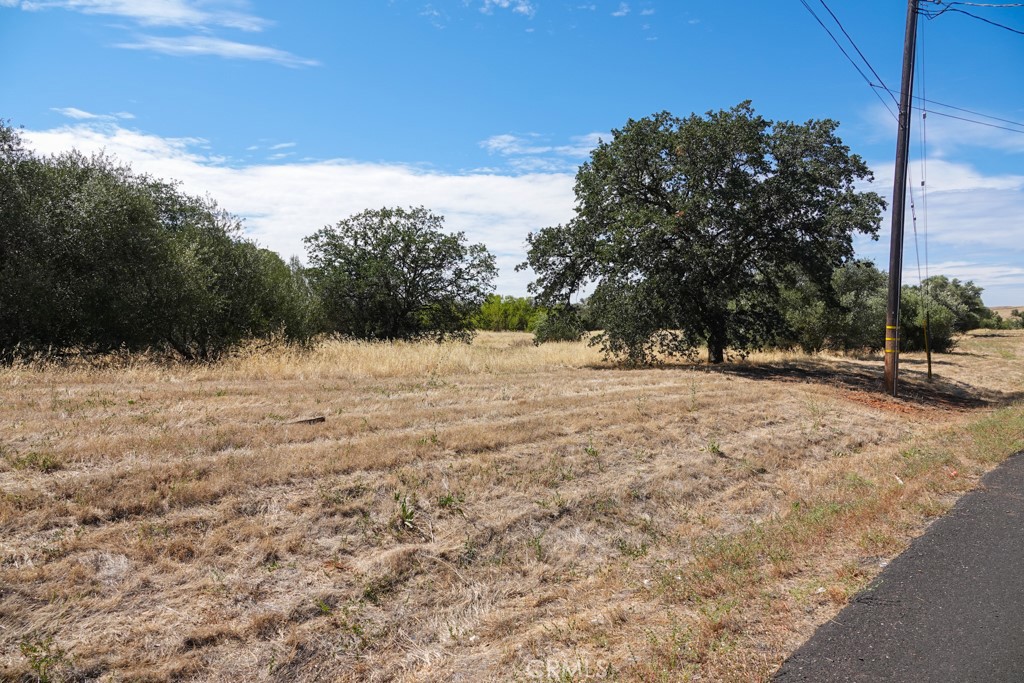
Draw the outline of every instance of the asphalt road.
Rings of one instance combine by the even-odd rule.
[[[871,586],[856,597],[835,619],[824,625],[784,663],[772,680],[784,683],[801,681],[985,682],[1024,682],[1024,454],[1016,454],[983,478],[979,488],[963,497],[948,515],[936,521],[878,576]]]

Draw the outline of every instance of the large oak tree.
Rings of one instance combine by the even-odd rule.
[[[566,224],[545,228],[529,235],[527,265],[537,274],[531,288],[541,305],[565,308],[573,295],[596,283],[590,302],[605,331],[597,338],[607,353],[643,363],[660,354],[694,356],[700,346],[707,346],[710,362],[723,362],[727,348],[742,352],[769,344],[785,324],[779,305],[781,290],[807,278],[828,294],[833,270],[853,257],[852,234],[876,235],[884,202],[876,193],[859,191],[856,184],[873,178],[864,161],[841,142],[833,120],[812,120],[802,124],[766,121],[746,102],[731,109],[679,118],[665,112],[629,122],[595,149],[576,175],[576,216]]]

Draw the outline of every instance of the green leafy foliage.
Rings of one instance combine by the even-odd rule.
[[[503,296],[492,294],[487,296],[473,320],[474,325],[477,329],[492,331],[533,331],[539,318],[544,315],[543,310],[535,306],[531,299],[525,297]]]
[[[312,285],[322,302],[327,328],[331,331],[358,338],[386,340],[428,338],[439,340],[447,338],[469,340],[472,335],[472,322],[490,290],[497,271],[494,258],[483,245],[467,245],[464,233],[447,234],[443,230],[443,218],[421,208],[387,208],[365,211],[319,231],[305,239],[311,264],[308,273]]]
[[[604,330],[595,339],[608,354],[639,362],[651,361],[657,354],[695,356],[699,347],[706,345],[711,362],[722,362],[727,348],[741,353],[773,343],[786,326],[781,293],[804,279],[829,292],[833,271],[853,257],[852,233],[876,234],[884,201],[874,193],[857,191],[855,184],[872,177],[866,165],[837,138],[835,121],[771,122],[757,115],[748,102],[730,109],[681,119],[665,112],[629,122],[607,142],[602,142],[576,176],[576,215],[568,224],[545,228],[528,236],[527,266],[538,275],[531,288],[541,306],[564,306],[588,283],[597,284],[589,304]]]
[[[782,291],[782,308],[787,327],[780,340],[780,346],[797,346],[809,353],[825,350],[848,352],[858,350],[878,351],[883,348],[886,313],[886,298],[887,276],[868,261],[851,261],[834,271],[829,292],[823,294],[820,287],[806,279],[795,286]]]
[[[538,345],[543,343],[554,342],[572,342],[579,341],[583,336],[585,329],[576,308],[569,306],[558,306],[543,311],[537,316],[534,328],[534,343]]]
[[[75,152],[42,158],[25,149],[16,130],[0,124],[0,361],[39,354],[100,353],[121,349],[171,348],[187,359],[212,359],[250,338],[267,338],[282,333],[290,339],[306,339],[317,330],[316,305],[299,266],[285,264],[279,256],[242,238],[240,222],[208,199],[187,196],[177,186],[134,173],[104,155],[85,156]]]

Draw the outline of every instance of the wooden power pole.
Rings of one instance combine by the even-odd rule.
[[[889,277],[885,339],[885,387],[887,392],[895,397],[898,393],[897,385],[899,350],[899,322],[903,251],[903,241],[911,112],[919,0],[908,0],[906,28],[899,107],[898,130],[892,210]]]

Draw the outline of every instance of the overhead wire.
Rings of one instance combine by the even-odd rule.
[[[1024,128],[1024,123],[991,115],[957,106],[925,98],[921,96],[914,95],[913,99],[926,103],[978,116]],[[873,88],[884,89],[883,85],[872,84]],[[896,91],[890,89],[889,92],[893,94],[900,94]],[[970,120],[971,119],[962,119],[969,121],[979,123],[984,123]],[[933,111],[931,113],[939,113]]]
[[[849,54],[832,32],[818,16],[806,0],[800,0],[801,3],[825,31],[847,59],[868,84],[875,91],[874,84],[857,63]],[[898,117],[889,106],[889,104],[879,93],[875,92],[876,95],[891,116],[898,121]],[[889,88],[884,88],[887,92]],[[889,96],[892,97],[891,91]],[[869,69],[871,68],[869,63]]]
[[[889,94],[895,104],[899,107],[899,103],[892,91],[885,85],[884,81],[850,35],[846,30],[842,23],[825,2],[825,0],[818,0],[828,12],[839,27],[842,32],[872,73],[877,79],[879,83]]]
[[[938,0],[925,0],[928,2],[941,6],[942,10],[919,9],[919,13],[930,20],[935,19],[948,12],[952,12],[962,14],[999,28],[1006,30],[1019,35],[1024,35],[1024,30],[1020,30],[1000,23],[970,12],[951,6],[957,4],[968,4],[955,2],[947,3]],[[1000,7],[1011,7],[1016,5],[1003,5]],[[989,5],[971,5],[976,6],[984,7]]]
[[[931,113],[935,115],[966,122],[1001,130],[1017,133],[1024,133],[1024,130],[1007,127],[967,118],[933,110],[927,110]],[[920,107],[913,107],[916,109],[920,109]]]

